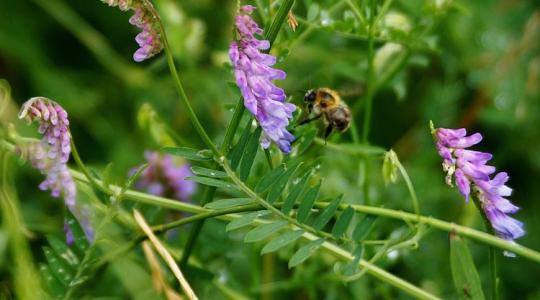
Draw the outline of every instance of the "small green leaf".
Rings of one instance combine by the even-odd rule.
[[[270,214],[270,212],[265,210],[263,211],[259,211],[255,212],[247,213],[236,219],[230,222],[226,227],[226,231],[230,231],[238,229],[244,227],[253,223],[256,218],[266,215]]]
[[[371,231],[373,229],[375,221],[377,220],[377,216],[370,215],[366,215],[363,220],[359,222],[355,228],[353,232],[353,239],[357,241],[361,241],[365,239]]]
[[[225,172],[207,168],[196,166],[194,166],[190,168],[195,175],[210,177],[215,178],[225,178],[229,176],[225,173]]]
[[[316,128],[312,128],[302,135],[301,139],[300,137],[297,153],[298,156],[302,155],[311,145],[315,139],[317,135],[318,131]]]
[[[236,189],[235,185],[231,183],[217,179],[205,177],[195,176],[189,176],[184,178],[184,180],[188,180],[196,182],[205,185],[217,187],[219,188]]]
[[[272,234],[278,231],[284,227],[288,224],[288,222],[283,220],[284,221],[279,221],[271,223],[264,224],[257,227],[256,227],[247,233],[243,241],[247,243],[252,242],[257,242],[262,240],[268,237]]]
[[[289,231],[275,238],[265,245],[261,251],[261,254],[265,254],[267,253],[274,252],[292,243],[302,236],[304,232],[303,230],[296,230],[294,231]]]
[[[52,248],[56,254],[62,258],[70,267],[75,268],[79,265],[80,261],[76,254],[66,245],[64,241],[61,240],[54,236],[47,236],[47,239]]]
[[[198,161],[207,161],[212,159],[211,153],[207,150],[198,150],[190,148],[184,147],[165,147],[161,149],[162,152],[170,154],[175,156],[179,156],[185,158],[189,160]]]
[[[84,232],[77,220],[69,210],[66,210],[66,216],[65,216],[67,224],[71,231],[73,235],[74,243],[75,248],[78,252],[79,257],[82,257],[87,250],[89,246],[88,241]]]
[[[465,241],[460,238],[456,233],[452,232],[450,234],[450,259],[451,269],[455,287],[458,294],[459,299],[485,299],[482,289],[480,278],[471,255]]]
[[[239,176],[242,181],[246,181],[251,171],[252,166],[254,162],[257,152],[259,148],[259,140],[262,130],[260,125],[253,133],[250,137],[246,145],[242,159],[240,165]]]
[[[290,268],[294,267],[300,264],[315,253],[316,250],[324,243],[324,239],[321,239],[323,238],[312,241],[298,249],[298,251],[293,255],[289,261],[288,266]]]
[[[66,286],[69,285],[73,278],[73,269],[58,255],[49,247],[43,247],[43,251],[47,260],[50,269],[55,277],[62,283]]]
[[[319,230],[323,229],[324,227],[330,220],[334,215],[334,214],[338,207],[342,199],[342,195],[340,195],[325,208],[320,215],[316,218],[314,223],[313,226],[314,229]]]
[[[249,124],[252,122],[248,122],[248,124],[244,130],[239,140],[235,146],[233,147],[229,153],[231,167],[234,171],[235,170],[240,162],[245,149],[247,143],[251,134],[250,130],[251,126]]]
[[[283,192],[288,182],[293,175],[297,169],[301,164],[302,163],[296,163],[292,165],[288,168],[288,169],[283,175],[278,178],[271,190],[267,198],[267,202],[271,204],[275,202],[277,199]]]
[[[313,21],[314,20],[318,17],[319,13],[319,5],[315,3],[311,4],[308,10],[307,16],[307,20],[309,21]]]
[[[353,208],[349,206],[342,212],[338,220],[335,224],[332,231],[332,235],[336,238],[340,238],[346,231],[354,215],[354,210]]]
[[[353,253],[353,259],[343,267],[343,274],[346,276],[352,276],[358,272],[359,270],[359,263],[363,255],[364,251],[364,246],[359,244]]]
[[[234,207],[244,205],[256,203],[250,198],[232,198],[230,199],[222,199],[211,202],[205,205],[204,207],[210,209],[222,209]]]
[[[308,178],[309,180],[310,171],[307,171],[302,177],[296,184],[294,179],[292,183],[293,187],[290,190],[289,194],[285,200],[281,209],[284,214],[288,214],[294,206],[295,203],[297,199],[301,194],[305,187],[307,183]]]
[[[299,222],[303,223],[306,221],[315,201],[318,196],[321,184],[321,180],[316,186],[309,188],[299,206],[297,214],[297,218]]]
[[[62,298],[65,294],[65,288],[63,284],[54,276],[52,271],[48,265],[44,264],[40,264],[39,269],[40,267],[40,272],[49,290],[55,298]]]
[[[277,181],[280,176],[285,172],[285,164],[281,164],[281,165],[277,167],[263,176],[257,184],[254,189],[256,193],[260,194],[264,192]]]

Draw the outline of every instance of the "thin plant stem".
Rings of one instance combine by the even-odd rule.
[[[497,259],[496,254],[497,256],[496,250],[493,246],[489,245],[488,248],[488,253],[490,273],[490,280],[491,300],[498,300],[497,279]],[[482,208],[482,205],[480,201],[477,197],[471,197],[475,205],[482,217],[484,221],[485,225],[487,231],[494,235],[495,233],[487,216]]]
[[[540,253],[534,250],[515,243],[511,243],[496,236],[464,226],[431,217],[413,214],[397,210],[372,206],[351,204],[351,206],[356,212],[416,223],[428,225],[436,229],[449,232],[454,231],[460,235],[468,238],[480,243],[493,246],[499,249],[508,251],[520,256],[531,260],[540,263]],[[182,202],[129,189],[127,189],[124,195],[125,199],[144,204],[152,205],[183,212],[194,213],[210,212],[212,210],[196,205]],[[85,175],[77,171],[70,169],[71,173],[76,180],[89,184],[89,182]],[[15,151],[12,144],[4,141],[0,144],[8,150]],[[313,207],[321,209],[329,205],[325,202],[316,202]],[[122,188],[115,185],[110,185],[111,194],[118,191]],[[342,204],[338,209],[343,210],[348,207]],[[96,180],[100,185],[101,181]],[[261,207],[260,206],[253,204],[257,207]]]
[[[157,12],[149,1],[150,0],[142,0],[148,10],[152,13],[154,19],[159,26],[161,37],[170,73],[174,81],[176,89],[181,101],[185,107],[188,115],[192,124],[195,128],[199,136],[207,147],[212,151],[215,156],[219,157],[221,156],[220,152],[210,138],[202,125],[191,104],[184,89],[178,72],[176,68],[173,55],[167,37],[165,29]]]
[[[514,253],[517,255],[531,260],[540,263],[540,253],[534,250],[515,243],[511,243],[496,236],[467,227],[437,219],[432,217],[422,216],[397,210],[371,206],[353,204],[351,206],[356,212],[417,223],[428,225],[436,229],[449,232],[454,231],[460,235],[481,243]],[[126,190],[123,196],[127,200],[188,213],[199,213],[213,211],[197,205],[181,202],[174,199],[165,198],[129,189]],[[83,183],[89,184],[89,181],[83,173],[70,169],[74,179]],[[0,140],[0,146],[9,151],[14,152],[15,148],[13,144],[4,140]],[[123,188],[115,185],[109,185],[110,195],[116,193]],[[322,208],[327,207],[328,203],[315,202],[314,208]],[[338,209],[343,210],[348,207],[342,204]],[[101,180],[96,180],[96,183],[102,184]]]
[[[92,176],[87,168],[81,159],[75,144],[73,140],[73,138],[70,139],[71,149],[72,155],[77,165],[82,172],[87,178],[89,181],[91,186],[95,189],[97,189],[105,193],[109,193],[109,191],[105,185],[101,185],[96,182],[94,177]]]
[[[240,98],[237,103],[231,120],[226,130],[224,140],[221,146],[220,153],[224,156],[226,156],[228,152],[243,115],[245,108],[242,97]],[[270,42],[270,48],[266,51],[270,51],[280,29],[286,18],[288,12],[294,3],[294,0],[286,0],[281,6],[269,29],[268,30],[265,35],[265,39]],[[182,255],[180,264],[184,267],[187,263],[194,247],[196,241],[204,224],[204,218],[200,221],[196,222],[190,232],[186,245],[185,250]],[[203,205],[212,201],[215,194],[216,188],[214,187],[207,187],[204,198],[201,203]],[[213,168],[219,167],[218,163],[214,163]]]

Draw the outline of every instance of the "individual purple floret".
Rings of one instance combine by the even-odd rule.
[[[163,47],[157,23],[154,16],[148,8],[147,5],[152,5],[148,2],[143,2],[140,0],[101,0],[114,8],[116,5],[121,11],[134,10],[134,15],[129,20],[130,24],[134,25],[142,30],[136,37],[135,39],[140,48],[134,53],[133,57],[134,61],[139,62],[143,61],[154,56],[162,51]]]
[[[506,184],[509,178],[506,172],[500,172],[493,176],[497,168],[485,164],[492,158],[492,154],[465,149],[479,143],[482,139],[482,135],[478,133],[467,136],[466,129],[451,129],[439,128],[434,131],[436,147],[443,160],[443,168],[447,173],[446,182],[452,187],[452,178],[467,202],[470,196],[477,197],[481,205],[483,212],[498,236],[510,242],[525,235],[522,222],[512,218],[508,215],[517,212],[519,208],[505,198],[511,195],[512,191]]]
[[[24,118],[31,122],[35,121],[39,123],[39,133],[43,135],[40,141],[26,146],[27,150],[32,166],[40,171],[47,178],[38,186],[42,190],[50,190],[52,196],[56,198],[62,197],[66,205],[75,215],[79,215],[76,205],[76,186],[67,165],[71,152],[71,137],[69,131],[69,122],[67,113],[60,105],[53,101],[43,97],[34,97],[24,103],[19,114],[20,119]],[[87,216],[83,216],[85,224],[84,229],[90,241],[93,235],[92,228],[87,220]]]
[[[229,53],[230,58],[235,70],[236,81],[243,97],[245,107],[253,114],[263,130],[261,144],[264,149],[268,148],[271,141],[275,142],[284,153],[289,153],[291,149],[291,143],[296,138],[286,130],[296,106],[285,102],[286,96],[285,92],[274,84],[272,80],[283,80],[286,76],[285,72],[271,67],[276,63],[276,58],[269,54],[262,53],[261,50],[269,49],[270,43],[266,40],[258,40],[255,35],[262,35],[263,31],[250,16],[255,7],[247,5],[241,8],[240,14],[236,16],[235,23],[239,39],[231,43]]]
[[[188,202],[191,200],[191,196],[196,192],[196,184],[192,181],[184,180],[184,178],[193,175],[191,171],[188,163],[181,164],[175,163],[174,158],[170,155],[162,155],[157,152],[146,151],[145,156],[148,165],[146,169],[142,172],[135,185],[137,189],[143,190],[154,195],[172,198]],[[135,170],[130,171],[133,174]]]

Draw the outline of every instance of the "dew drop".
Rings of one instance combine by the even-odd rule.
[[[388,259],[392,260],[396,260],[398,258],[399,254],[400,253],[396,250],[394,250],[390,251],[387,255]]]

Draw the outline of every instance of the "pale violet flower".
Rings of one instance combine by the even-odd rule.
[[[443,168],[447,173],[447,184],[452,186],[453,181],[467,202],[471,196],[478,198],[485,215],[497,235],[506,240],[512,241],[524,235],[523,223],[508,215],[516,212],[520,209],[505,198],[510,196],[513,190],[506,185],[509,177],[505,172],[496,172],[496,168],[485,164],[492,158],[492,154],[466,149],[479,143],[482,139],[482,135],[478,133],[467,136],[466,129],[453,129],[439,128],[434,131],[436,147],[443,160]]]
[[[232,42],[230,46],[229,55],[235,71],[236,82],[244,99],[244,105],[253,115],[263,130],[261,144],[263,148],[268,148],[272,141],[278,145],[282,152],[287,153],[291,152],[291,143],[296,138],[286,130],[296,106],[285,102],[286,96],[285,92],[274,84],[272,80],[283,80],[287,74],[283,71],[271,67],[277,62],[274,56],[262,52],[270,47],[269,41],[257,39],[255,35],[262,35],[263,31],[250,16],[255,8],[249,5],[242,7],[240,12],[235,19],[235,24],[239,39]]]

